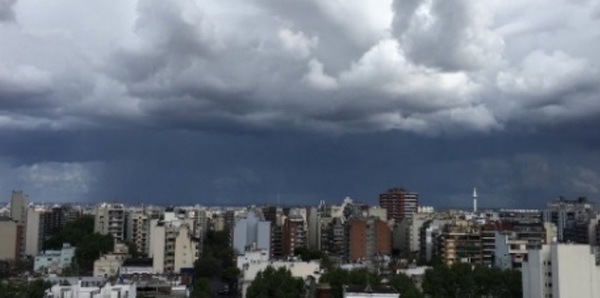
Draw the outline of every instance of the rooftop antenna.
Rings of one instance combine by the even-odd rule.
[[[473,212],[476,213],[477,211],[477,194],[476,189],[474,186],[473,193]]]

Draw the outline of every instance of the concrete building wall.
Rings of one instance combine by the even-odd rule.
[[[139,252],[147,255],[149,250],[149,234],[150,220],[148,216],[143,208],[132,208],[126,211],[128,212],[126,229],[127,229],[126,235],[126,239],[131,242],[135,244],[138,251]]]
[[[261,221],[258,223],[257,230],[257,249],[262,249],[268,251],[270,251],[271,247],[271,222],[267,221]]]
[[[19,223],[24,225],[26,223],[27,213],[27,197],[22,191],[18,190],[13,190],[11,197],[11,218]]]
[[[523,263],[522,272],[522,278],[523,298],[531,298],[548,297],[548,295],[552,293],[551,289],[548,285],[551,281],[551,277],[548,276],[548,272],[551,272],[551,267],[549,263],[550,259],[550,246],[544,244],[541,249],[529,251],[528,256],[529,257],[528,262]]]
[[[25,242],[25,254],[32,256],[37,255],[41,249],[42,241],[42,226],[41,215],[44,209],[37,208],[32,206],[28,208],[27,213],[26,237]]]
[[[551,246],[552,262],[552,296],[561,298],[574,297],[589,298],[596,297],[600,297],[600,269],[595,263],[595,257],[592,253],[589,245],[565,245],[555,244]]]
[[[174,262],[174,272],[179,273],[182,268],[193,268],[195,260],[197,259],[197,248],[196,244],[193,240],[193,231],[189,228],[187,224],[184,224],[179,227],[175,241]]]
[[[96,206],[95,211],[95,216],[94,231],[104,235],[111,234],[115,240],[121,241],[125,239],[125,209],[123,204],[113,204],[103,203]]]
[[[319,250],[320,248],[321,233],[320,232],[320,217],[318,213],[318,209],[315,207],[311,207],[307,209],[307,214],[308,238],[307,244],[310,249]]]
[[[165,241],[165,227],[161,224],[159,225],[157,220],[153,220],[153,225],[151,228],[151,250],[153,261],[153,268],[156,273],[164,273]]]
[[[548,297],[559,298],[578,297],[585,298],[600,297],[600,267],[596,266],[595,261],[595,256],[589,245],[573,244],[560,244],[554,243],[550,245],[543,245],[541,249],[531,250],[528,253],[528,261],[523,263],[522,272],[522,276],[523,298],[529,298]]]
[[[20,251],[19,238],[22,237],[22,226],[15,221],[11,220],[0,220],[0,233],[1,237],[0,246],[0,260],[15,260],[20,258]]]
[[[245,218],[238,219],[235,224],[233,230],[233,249],[239,254],[243,254],[247,248],[254,246],[255,249],[265,249],[270,250],[271,246],[271,222],[267,221],[263,221],[253,212],[249,212]]]
[[[246,246],[248,242],[248,237],[247,239],[248,233],[247,234],[248,226],[246,218],[242,218],[237,220],[234,226],[233,237],[233,246],[234,250],[239,254],[243,254],[245,252]]]

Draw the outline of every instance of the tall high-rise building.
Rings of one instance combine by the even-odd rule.
[[[115,240],[120,241],[124,241],[125,227],[125,209],[123,204],[100,203],[102,204],[97,205],[95,211],[95,216],[94,231],[99,233],[105,235],[109,234],[113,236]]]
[[[418,205],[419,197],[418,193],[414,192],[410,192],[402,188],[393,188],[379,195],[379,205],[387,210],[387,219],[394,219],[397,223],[404,218],[410,218],[414,212],[418,212]]]
[[[13,190],[11,197],[11,219],[22,225],[26,224],[27,212],[27,196],[20,190]]]

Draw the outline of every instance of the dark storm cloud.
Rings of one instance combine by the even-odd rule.
[[[13,8],[16,2],[16,0],[1,0],[0,3],[0,23],[3,22],[15,21],[15,16]]]
[[[590,134],[600,113],[598,21],[594,13],[599,7],[596,1],[560,1],[551,6],[540,0],[520,2],[425,1],[271,1],[111,0],[93,4],[23,0],[0,2],[0,21],[18,20],[18,24],[0,24],[0,135],[4,139],[0,148],[1,192],[16,186],[29,189],[32,194],[59,199],[114,199],[158,201],[167,198],[184,202],[229,203],[254,201],[336,199],[349,194],[368,201],[385,188],[399,184],[423,193],[426,202],[460,206],[474,185],[495,202],[488,206],[525,204],[533,206],[555,194],[598,195],[599,184],[597,136]]]

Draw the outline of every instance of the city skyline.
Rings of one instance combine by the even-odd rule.
[[[477,187],[479,208],[543,207],[545,203],[561,195],[572,200],[583,195],[595,202],[600,192],[600,143],[596,132],[600,111],[600,13],[598,1],[560,1],[551,6],[542,1],[472,3],[468,1],[314,1],[270,3],[263,1],[193,1],[111,0],[100,3],[74,3],[64,0],[42,3],[30,0],[0,2],[0,40],[0,84],[0,193],[6,203],[12,189],[23,189],[34,201],[77,202],[123,201],[160,204],[167,200],[174,204],[245,205],[255,202],[287,205],[312,204],[321,200],[338,201],[347,196],[373,204],[379,194],[394,186],[418,192],[425,205],[468,208],[472,205],[472,189]]]

